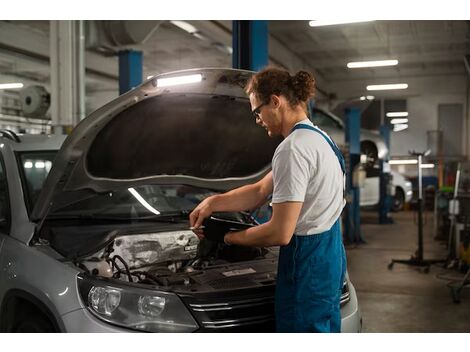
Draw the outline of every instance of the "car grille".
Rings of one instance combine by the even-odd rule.
[[[341,297],[340,298],[340,306],[343,307],[346,303],[350,301],[350,296],[349,287],[347,281],[345,280],[343,284]]]
[[[228,331],[245,332],[268,332],[275,331],[274,308],[274,286],[252,295],[235,296],[231,292],[230,297],[221,297],[219,294],[217,297],[207,298],[181,297],[189,308],[201,327],[201,332],[224,332]]]
[[[201,327],[200,332],[275,332],[274,303],[274,285],[264,291],[250,296],[238,296],[231,294],[229,298],[220,296],[203,298],[195,296],[180,296],[186,304]],[[350,295],[347,282],[344,282],[340,302],[342,308],[350,299]]]

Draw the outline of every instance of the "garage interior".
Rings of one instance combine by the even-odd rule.
[[[442,20],[382,20],[351,23],[322,24],[317,21],[286,20],[252,21],[197,20],[121,21],[114,20],[86,21],[1,20],[0,25],[0,127],[3,139],[11,139],[29,134],[71,134],[78,123],[109,102],[162,74],[181,70],[203,68],[233,68],[257,71],[269,64],[284,68],[293,73],[305,69],[315,76],[317,92],[309,107],[309,114],[323,120],[317,123],[321,129],[337,128],[338,140],[332,135],[348,160],[347,203],[343,218],[343,237],[347,253],[349,278],[355,287],[362,318],[362,332],[470,332],[470,223],[470,38],[470,21]],[[406,260],[410,262],[390,265],[393,259]],[[437,259],[438,263],[427,263],[427,259]],[[375,139],[366,141],[366,133]],[[381,155],[382,143],[387,151]]]

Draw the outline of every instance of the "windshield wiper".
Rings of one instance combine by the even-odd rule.
[[[48,220],[82,220],[105,221],[121,221],[125,222],[134,221],[146,221],[155,222],[174,223],[178,222],[178,219],[187,219],[189,215],[190,211],[183,211],[162,213],[161,215],[152,215],[141,217],[127,217],[111,216],[90,214],[70,215],[55,215],[47,217]]]

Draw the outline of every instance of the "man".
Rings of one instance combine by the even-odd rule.
[[[339,219],[344,203],[343,195],[344,179],[344,159],[333,141],[322,131],[314,127],[306,115],[306,103],[314,95],[315,87],[314,77],[303,70],[292,77],[287,71],[275,68],[267,68],[251,77],[246,89],[257,124],[265,128],[269,136],[283,135],[284,139],[276,149],[272,162],[272,171],[257,183],[238,188],[224,194],[212,196],[201,202],[190,215],[190,222],[199,238],[204,237],[203,230],[199,229],[204,219],[214,212],[255,209],[265,203],[268,195],[272,194],[273,213],[271,219],[264,224],[242,231],[229,233],[224,236],[224,243],[251,246],[280,246],[275,305],[277,331],[282,332],[339,332],[341,320],[339,303],[346,264]]]

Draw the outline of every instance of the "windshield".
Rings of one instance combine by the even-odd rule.
[[[205,198],[216,193],[211,190],[185,185],[146,185],[137,187],[118,190],[102,194],[97,194],[62,208],[54,212],[51,216],[68,217],[79,216],[103,217],[129,219],[135,219],[169,215],[175,215],[187,213],[191,211]]]
[[[83,216],[112,217],[129,219],[159,216],[188,212],[195,208],[204,198],[217,193],[212,190],[184,185],[145,185],[140,187],[121,189],[103,194],[96,194],[86,199],[75,202],[54,212],[51,216],[62,216],[66,217]],[[29,210],[33,209],[43,186],[45,180],[50,170],[57,151],[23,152],[19,154],[23,183]]]
[[[25,152],[19,153],[20,170],[22,178],[24,191],[28,209],[32,210],[38,198],[44,182],[52,166],[53,161],[58,151],[33,151],[31,152]]]

